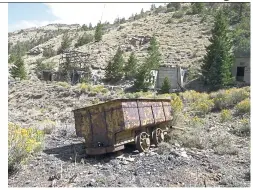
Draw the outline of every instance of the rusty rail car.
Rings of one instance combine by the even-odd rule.
[[[99,155],[124,149],[124,145],[130,143],[135,143],[137,148],[141,153],[149,150],[151,143],[156,145],[163,141],[166,134],[171,126],[172,116],[172,112],[170,103],[171,99],[117,99],[111,101],[79,109],[74,110],[75,126],[77,136],[84,137],[86,145],[86,154],[91,155]]]

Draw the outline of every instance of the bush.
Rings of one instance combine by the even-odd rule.
[[[89,34],[85,34],[87,33],[83,34],[84,35],[80,37],[75,45],[76,48],[84,45],[89,43],[93,41],[94,38],[93,35]]]
[[[190,130],[183,134],[184,135],[179,136],[179,140],[183,146],[191,148],[196,148],[201,149],[208,148],[209,143],[209,139],[207,135],[206,137],[205,131],[204,131],[202,123],[199,121],[192,121],[191,127],[193,127]],[[195,123],[197,124],[192,124]]]
[[[166,12],[175,12],[176,9],[174,7],[170,7],[169,9],[168,7]]]
[[[65,88],[69,88],[70,86],[70,84],[66,82],[57,82],[56,84]]]
[[[56,65],[55,63],[47,62],[41,62],[45,59],[41,59],[37,60],[35,64],[36,64],[35,69],[35,70],[37,74],[41,74],[42,71],[47,70],[55,70],[53,69],[57,66]]]
[[[228,121],[232,119],[232,115],[230,110],[226,109],[223,109],[221,112],[220,118],[222,123],[223,122]]]
[[[212,97],[214,101],[214,108],[218,110],[221,110],[226,108],[230,108],[233,104],[232,94],[228,91],[230,90],[221,90],[215,93],[211,93],[210,95],[211,99]]]
[[[240,102],[235,106],[236,110],[237,115],[238,114],[241,114],[250,113],[250,99],[248,98]]]
[[[184,15],[183,11],[177,11],[179,12],[175,12],[172,16],[172,18],[182,18]]]
[[[178,122],[180,118],[181,113],[183,109],[183,103],[179,96],[175,95],[172,97],[170,98],[172,98],[171,103],[172,112],[173,120],[172,125],[176,125]]]
[[[17,125],[12,123],[8,123],[8,173],[11,173],[18,169],[20,165],[21,164],[27,160],[30,156],[39,151],[42,149],[43,140],[44,136],[43,132],[39,130],[31,128],[25,129]]]
[[[44,49],[43,54],[43,56],[49,58],[55,56],[57,54],[56,51],[51,48],[46,48],[48,49]]]
[[[250,130],[251,126],[250,125],[250,119],[243,119],[241,120],[240,120],[238,124],[236,126],[232,131],[232,133],[236,134],[237,135],[242,137],[245,136],[250,136]]]
[[[200,93],[193,90],[189,90],[191,91],[186,91],[182,93],[179,94],[179,95],[183,100],[185,102],[189,104],[189,103],[200,102],[206,100],[210,99],[209,98],[209,95],[206,93]]]
[[[41,122],[40,121],[40,126],[41,124],[43,126],[43,130],[44,134],[51,134],[54,129],[55,129],[56,124],[57,123],[53,121],[48,119],[46,120],[45,120]]]
[[[169,20],[165,23],[168,24],[174,23],[173,19],[169,18],[171,19],[167,19]]]
[[[212,110],[212,109],[214,105],[213,100],[206,100],[202,101],[198,101],[192,104],[192,107],[191,105],[193,112],[194,110],[197,114],[201,115],[205,115]]]
[[[82,83],[79,85],[79,89],[80,88],[82,92],[95,94],[101,93],[105,94],[109,92],[109,90],[102,85],[91,85],[86,83]]]
[[[228,134],[223,134],[219,132],[215,133],[210,139],[211,148],[213,149],[215,154],[221,155],[228,154],[230,155],[234,155],[238,154],[238,149],[236,149],[233,145],[232,139],[230,135]]]

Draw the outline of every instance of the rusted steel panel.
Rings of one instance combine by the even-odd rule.
[[[134,138],[135,134],[132,129],[154,125],[161,123],[168,122],[171,118],[171,113],[170,100],[166,100],[138,99],[122,99],[120,100],[116,100],[80,109],[74,110],[75,120],[76,134],[85,138],[86,143],[88,148],[100,148],[102,152],[104,151],[98,144],[103,147],[112,147],[113,150],[114,145],[130,141]]]

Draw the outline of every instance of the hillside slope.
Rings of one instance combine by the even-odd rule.
[[[43,48],[51,47],[56,51],[60,47],[62,40],[63,32],[67,32],[69,36],[72,40],[70,48],[76,50],[90,54],[89,63],[95,68],[105,68],[108,62],[113,56],[119,46],[125,51],[124,57],[127,58],[133,50],[136,54],[138,59],[142,62],[147,52],[148,43],[141,45],[136,44],[134,40],[135,38],[156,36],[157,40],[160,45],[160,51],[162,55],[162,59],[161,64],[168,65],[176,65],[176,64],[187,67],[193,65],[198,68],[200,64],[200,60],[205,53],[205,46],[209,44],[208,38],[210,35],[210,30],[212,26],[210,19],[202,23],[202,17],[197,15],[185,15],[186,9],[182,18],[173,18],[175,13],[176,12],[160,13],[149,13],[144,17],[137,20],[131,21],[118,25],[113,25],[106,30],[101,42],[92,42],[77,48],[74,47],[79,37],[86,33],[94,34],[94,30],[84,32],[79,25],[50,25],[36,29],[28,29],[9,34],[9,43],[16,44],[17,40],[22,41],[42,38],[41,36],[54,33],[49,40],[36,46],[35,48],[42,48],[41,53],[37,55],[25,55],[24,58],[26,65],[29,70],[35,67],[34,63],[39,59],[43,58]],[[50,63],[58,65],[59,61],[60,55],[49,58],[45,58],[44,62]]]

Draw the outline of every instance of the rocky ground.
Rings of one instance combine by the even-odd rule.
[[[42,152],[34,156],[16,173],[9,176],[8,183],[9,187],[197,187],[218,187],[250,187],[250,138],[237,136],[229,132],[235,126],[232,122],[225,124],[218,123],[218,113],[212,113],[205,117],[207,121],[203,130],[196,132],[195,136],[205,143],[203,139],[213,138],[217,136],[228,137],[229,141],[233,146],[227,146],[224,154],[217,154],[214,149],[208,148],[199,149],[183,146],[177,142],[176,135],[174,140],[170,139],[169,143],[164,143],[157,147],[152,147],[149,153],[140,153],[132,146],[128,146],[122,151],[101,156],[89,157],[85,153],[84,139],[76,137],[75,132],[73,115],[70,110],[92,104],[95,98],[99,99],[88,94],[82,93],[75,87],[67,88],[52,83],[48,84],[41,82],[23,81],[9,86],[9,121],[19,123],[22,127],[31,126],[44,127],[38,122],[48,119],[56,121],[55,127],[50,134],[46,134],[44,147]],[[110,99],[116,96],[116,92],[110,91],[109,94],[101,95],[101,100],[106,98]],[[182,126],[187,127],[186,120]],[[184,135],[182,131],[177,133]]]

